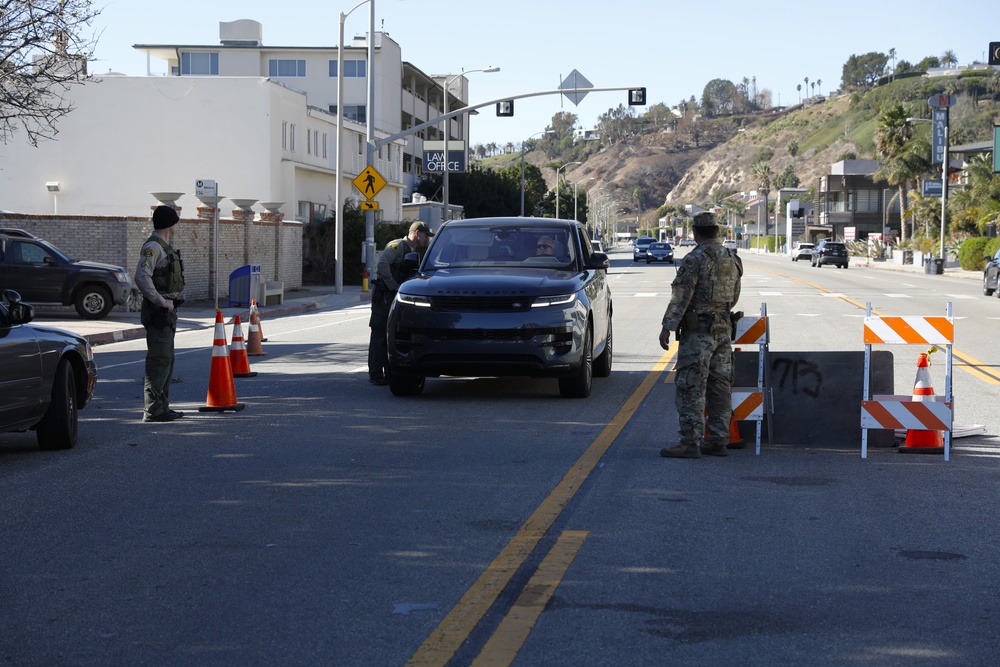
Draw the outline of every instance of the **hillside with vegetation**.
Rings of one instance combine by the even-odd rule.
[[[528,205],[527,214],[553,214],[557,167],[561,168],[559,190],[561,202],[572,201],[575,183],[582,203],[588,193],[613,200],[622,217],[641,216],[641,227],[653,227],[663,214],[680,214],[684,205],[713,206],[731,193],[757,190],[765,178],[769,189],[798,186],[814,190],[821,175],[829,173],[830,165],[842,159],[878,159],[891,166],[893,157],[879,153],[879,132],[885,133],[883,113],[892,108],[897,116],[929,118],[928,97],[945,92],[956,96],[957,104],[950,110],[951,145],[990,140],[994,123],[1000,123],[1000,72],[988,68],[957,70],[953,74],[925,77],[924,70],[947,63],[949,51],[940,59],[929,57],[914,66],[899,60],[892,76],[886,76],[888,56],[879,53],[853,57],[845,65],[841,89],[828,96],[814,95],[789,108],[770,107],[768,93],[747,85],[714,79],[705,86],[700,102],[692,98],[670,108],[663,104],[651,105],[641,115],[632,107],[618,106],[599,118],[597,141],[572,140],[578,119],[565,111],[555,115],[545,134],[525,144],[525,161],[534,176],[544,181],[544,191]],[[478,170],[519,170],[521,146],[476,147]],[[903,135],[909,151],[929,142],[929,124],[910,124],[893,130]],[[972,233],[992,209],[979,205],[975,222],[965,220],[963,233]],[[916,188],[916,178],[907,178],[907,188]],[[964,205],[960,196],[955,206]]]

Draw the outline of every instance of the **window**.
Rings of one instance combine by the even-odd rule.
[[[304,59],[300,60],[290,59],[269,59],[269,77],[306,77],[306,62]]]
[[[312,144],[313,136],[313,131],[307,127],[307,153],[311,155],[313,154],[313,142]]]
[[[296,141],[296,127],[295,123],[290,125],[289,140],[289,150],[294,153],[296,149],[295,145]]]
[[[856,211],[860,213],[876,213],[880,211],[879,202],[879,191],[876,189],[858,189],[856,192]]]
[[[366,123],[366,105],[344,105],[344,115],[345,119],[352,120],[361,123]],[[338,109],[336,105],[329,105],[329,112],[334,115],[337,115]]]
[[[328,151],[327,147],[328,143],[328,133],[323,133],[322,138],[322,156],[324,159],[328,157]]]
[[[344,117],[351,120],[361,123],[366,123],[366,105],[344,105]]]
[[[366,77],[367,65],[366,60],[348,60],[344,59],[344,78],[362,78]],[[337,60],[329,60],[329,75],[332,79],[337,77]]]
[[[287,151],[288,147],[288,122],[282,122],[282,149]]]
[[[181,52],[181,75],[219,75],[219,52]]]
[[[312,144],[311,155],[319,155],[319,131],[312,131]]]

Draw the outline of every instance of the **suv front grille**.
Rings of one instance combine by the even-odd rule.
[[[436,296],[431,298],[432,310],[439,312],[524,312],[529,310],[533,299],[525,296]]]

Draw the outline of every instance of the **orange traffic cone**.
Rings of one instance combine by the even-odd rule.
[[[914,430],[910,429],[907,433],[904,447],[899,448],[900,452],[935,453],[943,452],[943,437],[941,431],[929,430]],[[915,382],[911,401],[924,402],[933,400],[934,394],[928,370],[928,353],[921,353],[918,358]]]
[[[729,441],[726,448],[733,449],[743,449],[746,445],[746,441],[741,436],[737,420],[734,417],[731,422]]]
[[[225,335],[225,327],[221,310],[217,310],[208,391],[206,405],[198,408],[199,412],[222,412],[228,410],[239,411],[245,409],[245,404],[237,403],[236,398],[235,385]]]
[[[263,339],[255,300],[251,303],[250,315],[249,336],[247,344],[247,354],[250,356],[265,356],[267,353],[263,351],[261,344]]]
[[[234,328],[231,347],[230,348],[230,362],[234,378],[256,377],[257,373],[251,371],[242,332],[241,321],[239,315],[235,315]]]
[[[260,322],[259,316],[259,312],[256,299],[252,299],[250,308],[251,318],[253,314],[257,314],[257,324],[260,334],[262,342],[267,342],[267,339],[263,332],[262,326]]]

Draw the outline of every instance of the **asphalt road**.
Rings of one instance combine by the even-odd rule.
[[[206,396],[212,330],[180,333],[172,402],[189,416],[172,424],[140,424],[143,341],[128,341],[97,347],[100,378],[95,402],[81,413],[80,444],[68,452],[39,452],[32,434],[0,434],[0,611],[0,663],[15,665],[397,665],[406,664],[631,665],[995,665],[998,609],[998,532],[997,360],[990,333],[1000,315],[1000,299],[983,297],[975,280],[853,267],[846,271],[748,254],[741,309],[751,313],[767,304],[774,350],[861,350],[861,303],[889,315],[939,315],[952,300],[956,318],[956,420],[983,425],[986,433],[955,441],[951,461],[876,448],[861,460],[859,441],[819,447],[806,442],[735,451],[727,459],[665,460],[656,453],[677,438],[672,384],[664,381],[670,357],[655,342],[674,267],[632,263],[628,250],[612,253],[616,351],[612,377],[597,380],[589,400],[562,399],[553,380],[430,379],[422,396],[404,399],[366,383],[367,307],[354,305],[270,319],[264,356],[250,359],[258,377],[236,380],[243,413],[197,413]],[[909,393],[917,348],[895,354],[897,391]],[[944,365],[937,357],[931,371],[940,383]],[[822,409],[852,410],[831,399]]]

